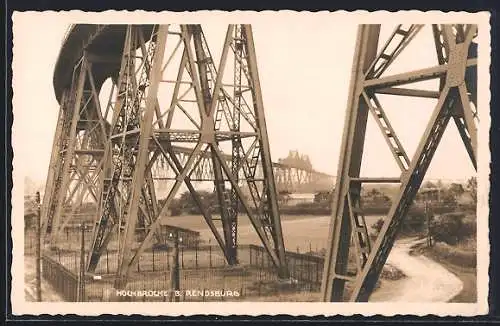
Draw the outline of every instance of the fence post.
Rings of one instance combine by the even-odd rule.
[[[106,269],[108,275],[109,273],[109,260],[108,249],[106,249]]]
[[[81,226],[81,237],[80,260],[78,284],[78,288],[77,297],[79,302],[81,302],[85,301],[85,231],[86,227],[84,223],[82,223]]]
[[[178,302],[180,298],[179,297],[175,295],[175,290],[179,291],[180,290],[180,286],[179,257],[179,236],[177,231],[175,234],[174,242],[175,240],[174,247],[174,257],[173,266],[171,272],[171,285],[170,287],[172,291],[174,291],[172,298],[171,296],[171,301]]]
[[[164,279],[164,284],[163,288],[166,288],[168,283],[167,278],[167,276],[168,270],[165,270]],[[164,291],[163,296],[163,301],[166,302],[168,297]],[[170,291],[173,291],[173,289],[170,289]]]
[[[184,247],[181,247],[181,259],[182,269],[184,269]]]
[[[209,266],[211,269],[212,265],[212,249],[210,244],[209,246]]]
[[[40,193],[36,191],[37,214],[36,238],[37,239],[36,246],[36,297],[38,302],[42,302],[41,281],[41,214],[40,197]]]
[[[195,245],[195,267],[198,268],[198,242],[196,242]]]
[[[319,283],[319,262],[316,262],[316,283]]]
[[[311,273],[312,275],[311,270],[311,265],[308,261],[307,263],[307,278],[309,283],[311,282],[312,278]]]
[[[155,250],[153,247],[152,252],[152,269],[154,273],[155,270]]]

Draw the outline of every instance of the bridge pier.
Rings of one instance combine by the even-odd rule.
[[[381,50],[377,53],[380,25],[359,25],[346,117],[332,211],[332,218],[322,283],[322,300],[327,301],[368,301],[396,238],[401,224],[415,197],[449,120],[454,120],[473,165],[476,169],[477,141],[476,123],[477,109],[471,103],[476,99],[474,79],[478,78],[469,72],[477,66],[473,40],[476,35],[477,25],[432,25],[430,36],[434,38],[434,49],[424,49],[437,52],[438,66],[391,76],[383,75],[386,70],[424,25],[398,25]],[[409,97],[432,97],[438,100],[414,156],[410,160],[376,95],[381,93]],[[360,170],[363,153],[367,119],[371,113],[402,172],[397,178],[377,176],[373,178],[360,178]],[[401,184],[377,238],[372,245],[368,236],[362,208],[359,199],[359,192],[363,183],[376,181],[383,182],[394,182],[394,178]],[[431,79],[439,79],[440,85],[437,91],[432,91],[395,87]],[[346,293],[346,282],[352,282],[352,292]],[[350,249],[354,259],[349,259]]]
[[[44,215],[48,225],[56,225],[59,230],[64,223],[59,221],[64,205],[73,189],[68,187],[72,168],[77,165],[75,156],[84,155],[92,157],[92,181],[85,191],[76,191],[82,187],[77,185],[74,192],[83,195],[93,193],[98,210],[86,268],[89,272],[95,270],[102,254],[111,242],[118,247],[117,289],[125,287],[131,270],[144,250],[154,241],[164,241],[158,231],[161,220],[169,216],[169,207],[183,186],[193,197],[229,264],[237,264],[237,217],[239,205],[249,217],[254,229],[281,277],[288,277],[284,243],[277,200],[277,188],[271,159],[251,25],[229,25],[226,34],[220,64],[217,68],[200,25],[99,25],[97,29],[89,25],[74,25],[63,45],[54,78],[56,94],[61,103],[61,120],[56,133],[46,195]],[[220,219],[205,207],[198,193],[197,183],[211,182],[216,190]],[[105,108],[100,108],[98,92],[106,78],[111,78],[117,91]],[[89,113],[96,119],[97,130],[87,123]],[[224,154],[221,147],[225,143],[231,144],[231,155]],[[84,40],[80,48],[72,46],[75,39]],[[242,194],[243,185],[250,191],[248,199]],[[69,70],[77,72],[73,79],[67,79]],[[158,95],[173,94],[169,102]],[[82,183],[89,174],[88,170],[82,170]],[[57,245],[57,236],[52,236],[53,245]],[[91,61],[106,57],[95,64]],[[228,75],[232,81],[227,83]]]

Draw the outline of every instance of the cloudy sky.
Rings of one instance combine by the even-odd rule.
[[[316,170],[335,175],[337,170],[357,26],[353,19],[331,20],[317,19],[309,15],[296,15],[272,24],[269,20],[252,22],[273,161],[286,156],[289,150],[296,150],[309,156]],[[56,119],[59,107],[55,98],[52,85],[53,71],[62,40],[70,24],[76,22],[66,15],[20,14],[14,21],[14,150],[17,167],[27,176],[35,180],[44,180],[47,173]],[[434,107],[436,100],[422,99],[407,99],[387,95],[379,97],[389,117],[407,152],[411,157]],[[454,124],[450,123],[428,172],[428,178],[462,179],[475,174]],[[368,176],[398,176],[399,170],[374,121],[369,120],[368,130],[362,174]],[[437,64],[430,27],[425,27],[387,73],[391,74],[433,66]],[[227,23],[214,20],[203,27],[214,57],[220,53]],[[381,40],[382,45],[395,26],[391,24],[382,27]],[[438,83],[431,81],[418,86],[423,89],[436,89]]]

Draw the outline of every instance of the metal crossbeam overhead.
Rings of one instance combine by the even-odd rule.
[[[478,118],[476,105],[477,61],[477,46],[473,41],[477,33],[477,25],[432,25],[432,30],[438,62],[438,66],[385,77],[385,72],[421,29],[423,25],[398,26],[377,54],[380,25],[361,25],[358,31],[345,124],[332,211],[332,218],[322,283],[322,301],[368,301],[396,238],[400,226],[420,186],[442,136],[450,119],[455,121],[466,149],[475,169],[477,158],[477,128]],[[406,152],[376,95],[385,94],[399,96],[436,98],[437,103],[414,155],[411,159]],[[400,176],[365,178],[360,177],[360,172],[368,115],[373,116],[401,171]],[[400,183],[400,187],[377,238],[374,243],[370,243],[360,201],[360,192],[363,182]],[[431,91],[397,87],[429,79],[440,79],[439,90]],[[351,282],[350,291],[346,291],[346,282]]]

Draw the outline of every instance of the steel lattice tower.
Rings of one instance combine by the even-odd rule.
[[[190,192],[230,265],[238,264],[237,243],[238,210],[243,208],[281,277],[289,277],[277,200],[277,193],[270,152],[252,30],[250,25],[228,25],[218,67],[211,53],[200,25],[76,25],[72,36],[86,33],[87,43],[76,65],[72,67],[73,77],[64,87],[60,113],[44,200],[44,213],[47,236],[53,245],[57,244],[58,234],[72,214],[64,214],[65,207],[72,202],[73,192],[84,195],[91,193],[97,203],[98,210],[87,265],[87,271],[94,271],[103,252],[112,242],[118,247],[118,268],[115,288],[126,287],[129,272],[144,250],[151,246],[153,241],[165,242],[159,229],[162,218],[169,215],[169,206],[183,184]],[[197,182],[210,182],[217,195],[219,216],[212,216],[209,207],[205,207],[196,189]],[[108,105],[101,110],[98,97],[102,82],[108,75],[114,82]],[[167,191],[164,198],[158,199],[159,188]],[[99,86],[95,86],[93,75],[98,76]],[[168,79],[173,70],[174,78]]]
[[[332,218],[322,284],[322,301],[368,301],[396,238],[398,230],[414,199],[449,121],[454,120],[475,169],[477,157],[477,96],[476,89],[477,69],[477,44],[472,41],[477,36],[477,25],[432,25],[432,31],[438,62],[437,66],[395,75],[387,76],[383,74],[422,28],[422,25],[398,26],[377,54],[380,25],[361,25],[358,30],[343,138],[332,211]],[[409,158],[377,97],[378,94],[391,94],[396,96],[430,98],[437,99],[437,104],[422,136],[413,158]],[[395,178],[389,177],[361,178],[360,173],[368,114],[373,116],[401,170],[401,175]],[[366,183],[399,183],[400,187],[377,238],[372,245],[370,241],[360,201],[361,186]],[[397,87],[432,79],[439,79],[439,90],[431,91]],[[345,293],[346,282],[352,282],[352,293]],[[350,263],[349,254],[351,244],[354,252]]]
[[[102,115],[97,91],[92,72],[92,66],[96,64],[91,56],[85,55],[79,59],[73,70],[69,84],[62,94],[58,120],[57,121],[42,210],[44,221],[43,231],[52,246],[55,246],[60,232],[70,220],[67,216],[73,216],[81,205],[85,197],[90,195],[96,202],[99,194],[98,183],[99,172],[102,168],[104,147],[107,140],[107,127]]]

